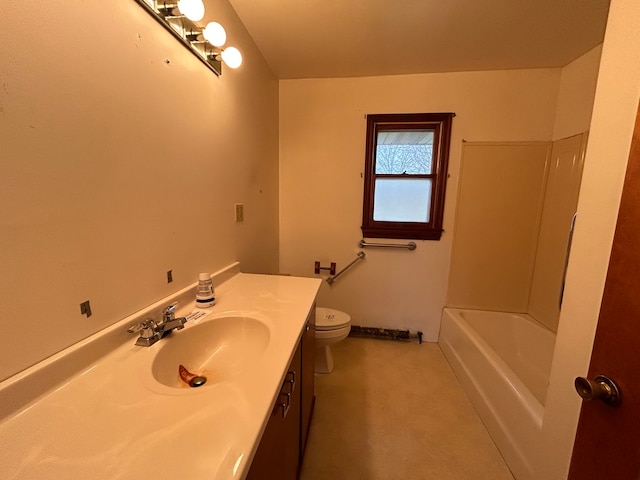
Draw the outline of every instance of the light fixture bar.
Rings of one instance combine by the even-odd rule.
[[[207,47],[203,42],[190,40],[194,34],[201,35],[202,29],[197,23],[192,21],[181,15],[175,15],[173,11],[177,7],[177,3],[159,2],[152,0],[134,0],[141,6],[180,42],[186,48],[190,51],[204,64],[218,76],[222,75],[222,63],[219,55],[211,55],[211,50],[207,51]],[[167,15],[163,14],[167,11]]]

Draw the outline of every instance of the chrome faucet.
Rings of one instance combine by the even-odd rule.
[[[182,329],[187,320],[186,317],[175,317],[175,309],[178,303],[174,303],[163,309],[162,320],[160,323],[151,318],[147,318],[142,322],[132,325],[128,328],[127,332],[132,333],[141,333],[136,342],[136,345],[143,346],[151,346],[166,335],[175,329]]]
[[[175,329],[180,329],[184,328],[184,324],[187,320],[186,317],[175,317],[175,309],[177,305],[177,302],[166,307],[163,311],[163,315],[162,322],[159,326],[163,335]]]

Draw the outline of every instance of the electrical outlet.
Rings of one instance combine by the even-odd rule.
[[[235,219],[236,223],[239,223],[244,221],[244,205],[241,203],[236,203],[235,205],[234,203],[235,213]]]

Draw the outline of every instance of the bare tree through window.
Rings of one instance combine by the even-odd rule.
[[[377,146],[376,157],[376,174],[427,174],[431,173],[432,167],[432,159],[433,145],[382,144]]]

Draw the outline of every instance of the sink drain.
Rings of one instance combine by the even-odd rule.
[[[195,377],[189,381],[189,386],[193,388],[196,388],[201,386],[205,384],[207,380],[207,378],[203,376],[197,376]]]
[[[192,388],[196,388],[201,386],[205,384],[207,380],[206,376],[197,375],[190,372],[183,365],[179,365],[178,373],[182,381],[189,385]]]

